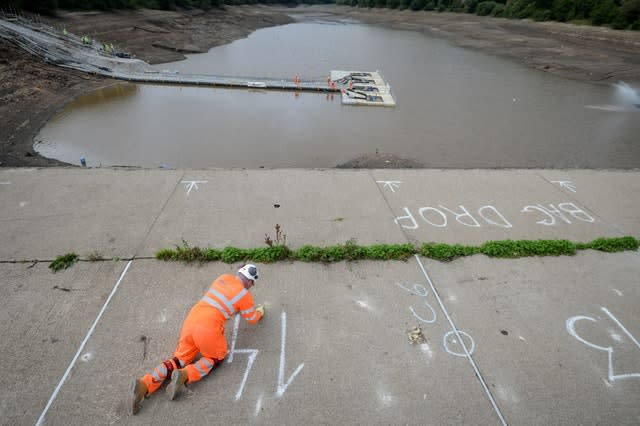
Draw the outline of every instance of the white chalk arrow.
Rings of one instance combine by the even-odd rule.
[[[551,181],[551,183],[557,183],[561,188],[565,188],[570,191],[574,193],[576,193],[576,186],[570,181]]]
[[[282,312],[281,318],[282,322],[281,350],[279,369],[277,390],[276,395],[280,397],[284,394],[287,388],[299,373],[304,366],[304,362],[300,364],[289,378],[286,383],[284,382],[285,360],[286,332],[286,312]]]
[[[388,188],[392,191],[390,192],[395,192],[395,189],[399,189],[399,185],[403,182],[401,181],[376,181],[377,183],[381,183],[384,185],[382,186]]]
[[[192,189],[195,188],[197,191],[198,187],[197,183],[206,183],[209,181],[184,181],[180,182],[186,184],[187,191],[187,195],[189,195]]]

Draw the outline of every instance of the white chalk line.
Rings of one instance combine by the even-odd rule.
[[[635,344],[638,348],[640,348],[640,344],[635,338],[622,324],[616,317],[615,318],[608,309],[604,307],[601,307],[602,312],[603,311],[618,325],[627,335]]]
[[[281,315],[281,350],[279,367],[278,380],[276,395],[280,397],[283,396],[287,388],[304,367],[304,363],[302,363],[298,366],[285,383],[284,379],[285,369],[285,358],[286,336],[286,312],[283,311]]]
[[[48,402],[35,425],[37,426],[41,426],[45,416],[67,378],[93,332],[111,300],[128,270],[133,260],[130,260],[127,264],[99,313],[79,347],[75,355],[60,381],[55,389]]]
[[[234,328],[232,336],[231,350],[229,352],[226,363],[233,363],[234,353],[243,354],[247,354],[249,355],[246,368],[243,377],[241,384],[235,396],[236,401],[240,399],[241,397],[250,372],[253,364],[259,353],[259,350],[255,349],[235,349],[238,332],[239,328],[240,316],[236,314],[234,321]]]
[[[485,382],[475,362],[469,352],[458,330],[445,307],[418,255],[414,255],[414,256],[424,275],[428,282],[437,301],[449,323],[455,333],[457,338],[464,350],[467,358],[475,372],[476,375],[480,381],[483,388],[503,426],[508,426],[497,404]]]

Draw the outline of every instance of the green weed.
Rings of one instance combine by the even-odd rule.
[[[479,252],[491,257],[510,258],[533,256],[547,256],[574,255],[576,251],[576,245],[570,241],[564,240],[504,240],[502,241],[490,241],[480,246]]]
[[[550,256],[573,255],[579,250],[593,249],[605,252],[636,251],[640,246],[640,242],[633,237],[602,238],[586,243],[576,243],[566,240],[511,240],[489,241],[479,246],[469,246],[457,244],[424,243],[418,251],[410,244],[377,244],[369,246],[359,246],[353,238],[344,244],[321,247],[305,244],[295,251],[283,244],[247,249],[232,247],[226,247],[222,250],[210,248],[203,249],[189,246],[185,241],[174,249],[161,249],[156,254],[156,258],[162,260],[173,260],[189,262],[196,261],[221,261],[227,263],[245,262],[250,261],[262,263],[269,263],[287,260],[296,260],[306,262],[322,262],[327,263],[343,261],[370,260],[406,260],[415,254],[441,261],[450,261],[454,259],[482,253],[487,256],[501,258],[513,258],[535,256]]]
[[[640,243],[637,239],[633,237],[627,236],[626,237],[610,238],[600,238],[595,240],[588,244],[588,248],[595,250],[606,252],[633,251],[638,250]]]
[[[55,272],[64,269],[66,269],[73,265],[80,257],[75,253],[72,252],[67,254],[59,256],[48,266]]]

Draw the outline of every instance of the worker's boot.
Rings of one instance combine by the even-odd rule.
[[[174,400],[179,394],[184,387],[188,379],[188,375],[185,369],[174,369],[171,376],[171,381],[167,387],[167,390],[170,400]]]
[[[130,400],[129,405],[132,415],[135,415],[140,410],[141,404],[145,397],[148,391],[147,387],[143,381],[136,379],[131,388],[129,396]]]

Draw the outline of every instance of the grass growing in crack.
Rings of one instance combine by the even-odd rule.
[[[87,260],[94,262],[104,260],[103,256],[97,251],[94,251],[87,255]]]
[[[611,238],[600,238],[588,243],[587,249],[591,249],[606,252],[634,251],[638,250],[640,243],[636,238],[628,236],[623,237]]]
[[[516,258],[521,257],[574,255],[577,251],[590,249],[605,252],[636,251],[640,247],[640,243],[635,237],[625,237],[601,238],[585,243],[576,243],[566,240],[511,240],[489,241],[479,246],[469,246],[457,244],[425,243],[417,250],[412,244],[377,244],[369,246],[359,246],[353,238],[344,244],[325,247],[304,245],[295,251],[283,244],[250,249],[227,247],[222,249],[191,247],[185,240],[174,249],[161,249],[156,254],[156,259],[191,262],[221,261],[227,263],[245,262],[250,261],[262,263],[269,263],[286,260],[329,263],[343,261],[368,260],[406,260],[415,254],[441,261],[450,261],[458,258],[479,254],[499,258]]]
[[[73,265],[80,257],[75,253],[71,252],[64,255],[58,256],[48,267],[55,272],[64,269],[66,269]]]
[[[479,252],[479,247],[465,246],[457,244],[452,245],[441,243],[424,243],[420,250],[420,255],[426,257],[442,261],[449,261],[459,257],[470,256]]]

